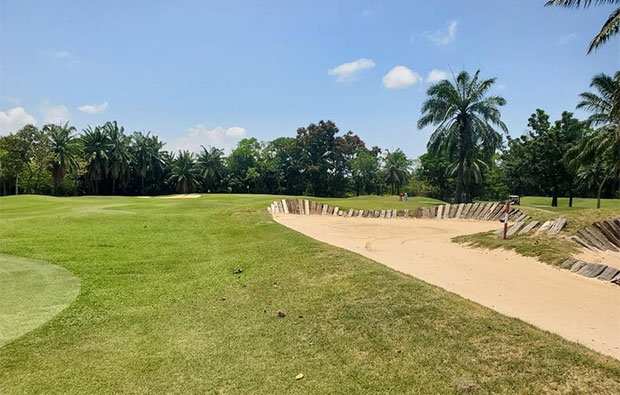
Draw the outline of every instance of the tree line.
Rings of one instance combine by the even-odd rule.
[[[0,138],[0,191],[3,195],[23,193],[63,195],[99,194],[148,195],[175,193],[261,193],[294,195],[337,196],[407,192],[411,195],[431,196],[447,201],[468,202],[474,199],[504,199],[510,194],[551,196],[555,206],[558,196],[614,196],[620,174],[620,71],[611,76],[600,74],[591,79],[594,92],[583,92],[578,108],[591,112],[587,120],[578,120],[567,110],[553,123],[542,109],[537,109],[528,120],[528,132],[517,138],[510,138],[501,117],[501,108],[507,103],[503,97],[489,93],[496,79],[482,79],[479,71],[471,75],[464,71],[450,79],[439,82],[429,87],[418,124],[419,128],[434,127],[426,153],[418,158],[409,158],[399,149],[391,151],[370,147],[352,131],[341,133],[333,121],[322,121],[297,129],[296,136],[261,142],[254,138],[243,139],[227,155],[222,148],[204,146],[198,154],[185,150],[172,152],[165,149],[165,143],[149,131],[128,133],[114,121],[77,131],[75,126],[47,124],[40,129],[29,124],[17,132]]]

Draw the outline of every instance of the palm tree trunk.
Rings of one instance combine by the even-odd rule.
[[[572,177],[569,176],[568,184],[569,194],[569,207],[572,207],[573,205],[573,182]]]
[[[600,209],[600,204],[602,189],[608,177],[607,174],[603,179],[599,185],[597,193],[597,204],[596,208],[599,209]]]

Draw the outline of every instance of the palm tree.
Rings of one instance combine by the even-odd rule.
[[[588,50],[588,54],[606,42],[614,35],[618,33],[620,25],[620,7],[611,13],[598,34],[594,38],[591,42]],[[585,8],[589,7],[593,2],[593,0],[548,0],[544,6],[553,6],[574,7],[576,8],[582,5]],[[594,0],[595,5],[619,4],[620,0]]]
[[[206,148],[202,145],[202,151],[197,160],[197,164],[200,170],[201,175],[206,182],[207,186],[215,188],[218,186],[223,177],[225,168],[224,159],[224,150],[213,147]]]
[[[479,80],[479,69],[472,77],[465,71],[460,72],[455,78],[454,83],[444,80],[430,87],[427,91],[428,98],[422,105],[422,116],[418,121],[419,130],[432,124],[437,127],[431,136],[427,146],[428,150],[440,154],[445,154],[456,166],[457,179],[456,192],[456,202],[461,204],[463,192],[466,188],[465,169],[473,165],[480,152],[486,153],[489,158],[501,144],[501,135],[495,130],[494,125],[507,132],[505,124],[501,121],[499,107],[505,105],[505,99],[500,96],[486,96],[487,92],[495,82],[495,78]]]
[[[78,166],[76,155],[76,138],[71,134],[77,130],[67,122],[64,126],[60,125],[48,124],[43,127],[44,132],[48,133],[49,139],[49,148],[51,153],[50,166],[51,164],[54,183],[54,194],[56,195],[62,185],[66,172],[76,169]]]
[[[96,126],[94,129],[89,126],[83,130],[82,140],[83,152],[86,162],[86,178],[92,193],[99,194],[99,182],[108,174],[110,158],[109,154],[111,146],[111,142],[101,126]]]
[[[583,109],[592,113],[586,121],[595,130],[588,137],[583,139],[581,144],[569,151],[567,155],[573,160],[569,162],[573,165],[582,165],[592,163],[603,158],[613,165],[611,170],[620,176],[620,70],[612,77],[602,73],[594,76],[589,87],[596,88],[597,92],[585,92],[580,95],[581,99],[577,106],[578,109]]]
[[[189,193],[194,192],[199,185],[198,179],[199,171],[196,165],[194,154],[186,150],[182,151],[179,151],[178,157],[174,159],[170,175],[168,181],[174,185],[178,193]]]
[[[391,186],[392,194],[396,193],[407,181],[409,179],[411,162],[407,158],[405,154],[399,149],[392,152],[388,152],[385,158],[385,165],[386,183]]]
[[[144,195],[145,189],[145,181],[147,177],[152,178],[163,172],[164,164],[163,152],[162,151],[164,144],[157,136],[151,136],[149,131],[145,134],[141,132],[135,132],[133,136],[133,142],[132,149],[135,168],[140,179],[140,193]]]
[[[586,165],[580,167],[577,173],[577,177],[581,185],[588,190],[596,189],[597,193],[597,209],[600,209],[600,202],[602,189],[609,177],[610,173],[608,164],[603,160],[598,160],[593,163]]]
[[[108,154],[109,158],[109,170],[112,181],[112,194],[115,194],[117,181],[120,181],[122,188],[126,185],[129,176],[131,161],[131,154],[129,148],[131,141],[131,137],[124,134],[124,127],[119,128],[116,121],[108,122],[102,127],[110,142],[110,150]]]

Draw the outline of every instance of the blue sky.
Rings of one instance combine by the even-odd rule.
[[[572,110],[594,73],[616,71],[620,64],[620,40],[617,36],[594,54],[586,55],[587,45],[614,7],[594,7],[584,10],[543,7],[544,0],[504,1],[271,1],[59,1],[0,0],[0,132],[6,134],[26,122],[46,123],[67,120],[79,128],[115,119],[129,131],[139,130],[152,131],[168,142],[167,148],[197,148],[201,144],[231,147],[243,136],[267,140],[282,136],[294,136],[297,128],[322,119],[334,120],[342,132],[353,130],[369,144],[391,149],[399,147],[412,156],[423,154],[431,129],[417,131],[416,124],[432,70],[434,79],[441,78],[445,72],[481,69],[484,77],[498,77],[495,91],[509,101],[501,113],[513,137],[524,132],[528,116],[539,106],[556,119],[564,109]]]

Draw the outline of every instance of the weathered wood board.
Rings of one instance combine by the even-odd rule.
[[[531,231],[539,224],[539,221],[532,221],[529,223],[520,230],[518,234],[520,235],[529,233]]]
[[[514,235],[523,225],[525,223],[521,222],[516,222],[509,228],[506,235],[507,235],[507,237]]]
[[[587,264],[577,271],[576,273],[581,275],[587,277],[591,278],[596,277],[604,271],[607,267],[606,265],[603,265],[595,263],[587,263]]]

